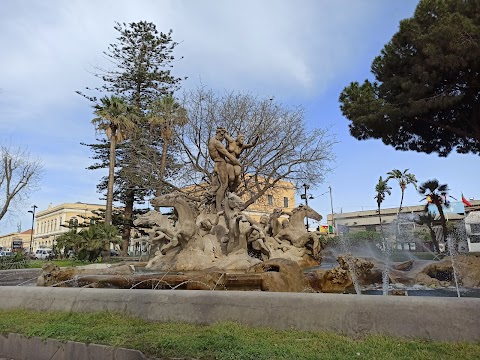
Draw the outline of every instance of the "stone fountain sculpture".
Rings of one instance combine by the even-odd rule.
[[[255,146],[257,137],[252,144],[244,144],[244,136],[240,135],[234,140],[224,128],[217,128],[215,136],[208,141],[209,154],[215,164],[212,183],[203,195],[204,201],[201,206],[189,199],[188,195],[177,192],[155,197],[150,203],[155,207],[172,207],[177,219],[175,224],[160,212],[153,210],[137,218],[134,222],[135,227],[143,228],[151,247],[151,257],[146,267],[151,270],[178,271],[215,269],[224,270],[245,270],[258,263],[276,258],[280,258],[295,261],[302,267],[318,265],[319,253],[321,249],[320,234],[306,231],[304,224],[305,216],[320,221],[322,216],[309,207],[302,204],[290,212],[284,212],[278,208],[269,216],[263,216],[259,223],[245,213],[245,203],[235,192],[238,188],[241,165],[238,158],[244,149]],[[280,223],[282,214],[289,216]]]

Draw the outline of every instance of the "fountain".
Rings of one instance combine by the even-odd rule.
[[[401,294],[408,287],[421,286],[426,289],[452,286],[453,279],[459,297],[460,278],[465,286],[478,287],[477,276],[469,276],[469,268],[477,260],[470,257],[468,266],[453,253],[449,261],[426,262],[414,258],[402,263],[394,263],[390,261],[391,239],[409,235],[399,231],[401,223],[414,221],[406,215],[401,215],[390,229],[386,229],[379,249],[375,246],[366,254],[367,247],[352,247],[347,240],[347,234],[340,234],[340,251],[330,250],[331,268],[322,267],[321,259],[328,256],[322,251],[328,243],[319,232],[308,232],[303,222],[306,217],[321,221],[321,215],[307,205],[300,205],[289,212],[278,209],[256,221],[246,214],[244,201],[236,193],[239,182],[239,156],[245,145],[232,139],[223,128],[218,128],[214,137],[209,140],[208,147],[211,158],[215,162],[213,182],[204,189],[199,201],[192,201],[192,197],[185,193],[175,192],[158,196],[150,201],[156,210],[165,207],[172,208],[176,219],[175,223],[159,211],[153,210],[137,218],[133,224],[145,234],[143,240],[150,244],[151,256],[140,274],[133,266],[114,267],[102,269],[60,269],[46,265],[37,283],[44,286],[67,287],[75,286],[137,289],[142,288],[157,289],[264,290],[272,291],[353,292],[359,295],[368,290],[381,290],[385,296],[393,289],[392,293]]]

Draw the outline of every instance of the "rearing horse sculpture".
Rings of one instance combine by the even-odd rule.
[[[323,217],[314,210],[307,205],[301,204],[292,210],[288,215],[290,215],[289,220],[289,226],[292,230],[305,232],[307,231],[305,227],[304,221],[305,217],[313,219],[320,222]]]
[[[155,197],[150,203],[155,207],[173,207],[178,219],[177,223],[174,227],[174,234],[172,238],[172,241],[162,247],[161,252],[164,254],[170,249],[179,245],[184,249],[190,240],[196,233],[196,226],[195,221],[197,214],[192,204],[187,200],[185,196],[180,193],[171,193]]]
[[[307,243],[311,248],[312,256],[317,260],[321,249],[321,245],[317,233],[308,232],[305,227],[304,220],[306,216],[317,221],[321,221],[322,216],[308,206],[303,204],[293,209],[291,213],[287,213],[290,217],[287,226],[280,231],[276,238],[279,240],[286,240],[292,243],[296,247],[301,248],[306,247]]]

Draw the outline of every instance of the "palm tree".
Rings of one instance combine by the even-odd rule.
[[[63,234],[57,238],[57,246],[60,248],[69,249],[73,249],[78,258],[82,260],[95,261],[104,249],[110,249],[110,243],[118,244],[121,240],[118,236],[118,229],[111,225],[102,223],[98,223],[82,229],[77,233],[77,229],[73,229],[68,232]]]
[[[442,204],[448,205],[447,200],[448,189],[448,185],[444,184],[440,185],[437,179],[432,179],[434,180],[429,180],[421,184],[418,190],[420,194],[425,196],[424,200],[429,198],[432,203],[437,207],[440,217],[441,224],[443,232],[443,240],[446,241],[447,235],[447,229],[445,216],[443,210]],[[428,204],[426,205],[426,212],[428,208]]]
[[[117,144],[121,142],[127,138],[135,127],[135,121],[137,118],[134,108],[128,106],[123,99],[112,95],[110,98],[106,97],[101,99],[101,104],[94,105],[94,113],[97,117],[92,120],[92,124],[94,124],[97,130],[105,131],[107,137],[110,141],[109,166],[109,173],[107,191],[107,200],[105,218],[106,224],[112,224],[113,193],[115,160],[115,152]]]
[[[388,293],[389,271],[387,261],[388,263],[388,247],[383,228],[381,214],[381,204],[385,198],[386,194],[391,195],[391,187],[388,187],[387,180],[383,180],[380,175],[379,180],[375,187],[375,191],[378,193],[375,197],[376,201],[377,199],[378,212],[380,223],[380,227],[383,241],[382,246],[382,250],[386,256],[385,261],[384,270],[382,271],[383,295],[387,295]]]
[[[397,215],[397,218],[402,209],[402,206],[404,197],[404,193],[406,188],[408,184],[412,184],[417,190],[417,179],[416,179],[414,174],[407,173],[409,169],[405,169],[403,172],[397,169],[395,169],[387,173],[388,176],[386,180],[387,182],[391,179],[396,179],[401,189],[401,200],[399,208]]]
[[[430,235],[432,242],[434,246],[434,251],[437,252],[439,251],[439,245],[434,231],[433,228],[435,218],[434,214],[430,212],[427,207],[425,214],[421,215],[420,214],[418,218],[416,221],[417,224],[422,225],[426,225],[429,230]]]
[[[167,155],[168,147],[173,137],[174,129],[177,126],[183,126],[188,122],[186,111],[174,98],[174,97],[170,95],[158,99],[151,104],[147,115],[147,119],[150,125],[150,133],[153,134],[156,128],[160,128],[160,134],[163,140],[162,153],[160,166],[159,181],[156,191],[157,196],[161,195],[165,175]]]
[[[377,209],[380,222],[380,226],[383,239],[384,239],[384,246],[386,246],[385,241],[385,237],[383,231],[382,221],[381,214],[381,204],[385,198],[386,194],[391,195],[391,187],[388,186],[387,180],[383,180],[381,175],[379,181],[375,186],[375,190],[377,194],[374,198],[378,201],[377,202],[378,209]]]

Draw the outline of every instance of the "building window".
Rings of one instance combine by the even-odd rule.
[[[77,227],[78,227],[78,219],[75,217],[71,217],[73,218],[70,218],[69,222],[69,226],[70,228]]]
[[[284,203],[284,208],[288,208],[289,204],[288,206],[288,197],[284,197],[283,199]]]
[[[273,206],[273,195],[268,195],[267,197],[268,201],[268,205],[271,206]]]

